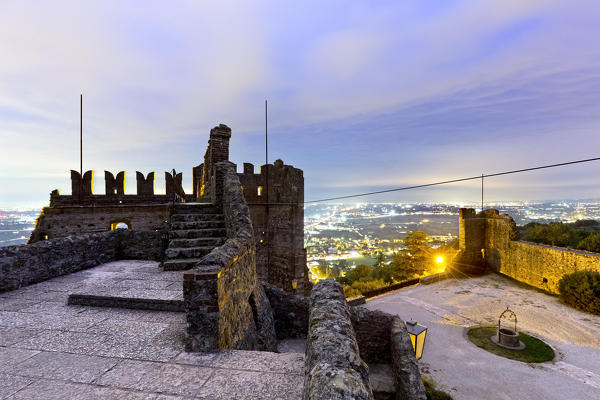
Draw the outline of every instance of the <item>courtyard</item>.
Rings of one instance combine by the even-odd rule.
[[[422,375],[432,378],[438,387],[449,393],[457,400],[473,400],[518,399],[522,400],[561,399],[595,400],[600,398],[600,317],[575,310],[560,303],[557,297],[551,296],[498,275],[492,274],[481,277],[467,278],[458,276],[428,285],[418,285],[368,300],[365,307],[398,315],[405,320],[414,319],[428,328],[423,358],[419,362]],[[500,314],[508,305],[518,316],[518,329],[528,333],[544,341],[554,349],[556,356],[552,362],[529,364],[497,356],[477,347],[468,340],[467,332],[470,327],[496,325]]]

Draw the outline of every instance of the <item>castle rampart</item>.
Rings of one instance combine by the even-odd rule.
[[[191,351],[205,351],[231,348],[274,351],[276,347],[275,331],[270,306],[256,275],[256,255],[252,224],[248,208],[243,197],[234,164],[229,162],[222,162],[214,165],[214,175],[222,182],[222,191],[220,195],[227,233],[227,240],[223,245],[214,249],[191,270],[184,273],[184,297],[187,316],[187,348]]]
[[[182,187],[183,175],[174,171],[165,173],[165,195],[154,194],[154,171],[146,175],[136,170],[137,194],[125,194],[126,172],[121,170],[116,175],[105,170],[105,194],[93,194],[94,171],[86,171],[82,177],[78,171],[71,170],[72,194],[63,196],[56,190],[51,193],[49,206],[43,209],[30,236],[29,243],[72,235],[104,232],[115,228],[118,223],[125,223],[129,229],[144,231],[159,231],[168,229],[174,203],[185,202],[203,202],[222,205],[223,181],[217,175],[216,164],[229,161],[229,143],[231,136],[231,128],[221,124],[211,129],[203,164],[193,168],[193,194],[185,194]],[[243,172],[237,174],[249,209],[256,242],[257,279],[274,284],[286,290],[302,292],[309,288],[303,233],[304,219],[304,178],[301,170],[277,160],[276,163],[260,166],[260,173],[254,173],[254,165],[245,162]]]
[[[309,286],[306,268],[306,253],[304,247],[304,184],[303,171],[290,165],[285,165],[282,160],[276,160],[274,164],[261,165],[260,173],[255,174],[253,164],[244,163],[243,172],[238,174],[246,201],[250,209],[255,235],[257,239],[257,272],[259,279],[274,284],[287,290],[292,290],[291,283],[295,280],[296,290],[303,290]]]
[[[481,270],[489,269],[530,285],[552,293],[558,293],[558,283],[564,275],[580,270],[589,269],[600,271],[600,254],[526,242],[516,240],[518,236],[516,229],[516,225],[511,217],[505,214],[501,216],[497,210],[490,209],[476,214],[473,209],[461,209],[459,219],[459,241],[460,253],[458,258],[459,262],[454,268],[470,270],[477,268]]]

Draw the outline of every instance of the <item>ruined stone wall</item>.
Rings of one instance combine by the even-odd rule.
[[[491,270],[552,293],[558,293],[558,283],[562,276],[579,270],[590,269],[600,271],[600,255],[587,252],[525,242],[515,240],[517,236],[515,223],[509,215],[499,215],[497,210],[487,210],[476,215],[472,209],[467,209],[464,213],[461,208],[461,218],[459,219],[460,233],[465,235],[466,240],[460,239],[461,251],[468,248],[473,255],[479,250],[480,263]]]
[[[261,166],[259,175],[254,173],[254,165],[244,162],[243,173],[238,174],[242,186],[245,199],[249,206],[256,239],[257,257],[257,272],[260,280],[273,284],[287,291],[295,291],[301,294],[310,288],[306,260],[306,253],[304,247],[304,180],[302,170],[284,164],[280,159],[274,163]],[[296,283],[296,289],[293,288],[292,282]]]
[[[154,230],[132,230],[118,229],[117,232],[118,236],[117,259],[152,260],[158,261],[162,258],[161,249],[161,234],[162,232]]]
[[[62,275],[68,274],[122,258],[155,259],[160,253],[160,238],[157,232],[149,232],[119,230],[94,234],[86,234],[43,241],[27,245],[0,247],[0,292],[15,289]]]
[[[215,175],[216,174],[215,165],[220,162],[229,161],[229,142],[231,135],[231,130],[227,125],[221,124],[211,129],[207,148],[204,157],[204,163],[199,166],[194,168],[193,175],[194,195],[198,201],[212,202],[213,203],[217,202],[215,195],[221,191],[217,188],[218,182]]]
[[[249,210],[242,194],[239,180],[235,172],[235,165],[228,162],[221,162],[215,166],[215,173],[222,181],[222,205],[228,240],[201,259],[197,266],[184,274],[184,299],[187,316],[187,346],[189,351],[206,351],[218,349],[276,350],[276,343],[272,312],[267,298],[256,277],[256,256],[252,225]]]
[[[168,223],[171,212],[169,205],[173,200],[184,201],[192,200],[192,195],[185,195],[181,186],[182,175],[175,172],[171,173],[165,172],[167,195],[154,195],[154,172],[149,173],[146,177],[140,172],[136,172],[137,186],[137,195],[125,195],[125,173],[122,171],[115,176],[111,173],[105,170],[105,194],[101,195],[93,194],[93,171],[87,171],[82,179],[78,171],[71,171],[72,195],[61,195],[56,189],[50,194],[50,207],[44,207],[37,219],[28,243],[34,243],[38,241],[87,233],[97,233],[111,230],[112,225],[121,222],[126,223],[130,229],[145,231],[164,229]]]
[[[170,217],[170,209],[168,203],[159,205],[123,205],[88,207],[73,206],[57,207],[44,207],[36,222],[35,228],[30,237],[29,243],[34,243],[38,241],[88,233],[96,233],[110,231],[112,223],[125,222],[131,230],[152,231],[164,229],[167,225]]]
[[[310,302],[309,328],[306,349],[305,368],[306,372],[303,393],[303,399],[307,400],[328,399],[355,399],[370,400],[374,399],[367,366],[360,356],[359,349],[350,317],[350,312],[341,285],[333,280],[321,280],[314,287],[311,293]]]
[[[310,303],[308,297],[293,294],[286,292],[282,289],[270,284],[263,282],[262,284],[273,312],[277,339],[298,338],[306,338],[308,330],[309,309]]]

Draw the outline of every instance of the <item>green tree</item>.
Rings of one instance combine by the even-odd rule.
[[[394,279],[393,275],[394,275],[393,267],[391,263],[386,262],[383,252],[379,252],[377,259],[374,265],[373,264],[372,277],[376,280],[381,280],[388,284],[393,283]]]
[[[402,281],[407,280],[413,278],[415,272],[411,268],[409,262],[409,258],[410,258],[406,252],[396,252],[392,257],[390,265],[390,269],[392,270],[392,276],[393,280],[398,281]]]
[[[343,259],[342,259],[338,262],[338,266],[341,272],[342,271],[346,271],[350,268],[349,267],[347,260]]]
[[[588,236],[579,242],[577,248],[580,249],[589,251],[594,252],[600,252],[600,232],[596,232],[588,235]]]
[[[350,285],[354,282],[362,279],[363,280],[370,278],[372,270],[370,266],[363,264],[361,264],[350,270],[346,273],[345,277]]]
[[[331,278],[332,273],[331,272],[331,268],[330,268],[325,260],[319,260],[319,264],[317,268],[319,275],[322,279],[326,279]]]
[[[429,235],[420,230],[416,230],[407,234],[403,241],[406,249],[402,251],[405,257],[406,268],[411,271],[420,275],[430,268],[433,262],[433,254],[431,246],[429,244]]]
[[[553,222],[555,223],[543,224],[538,224],[525,231],[523,235],[523,240],[532,242],[564,247],[576,247],[581,239],[581,233],[576,230],[573,226],[559,222]]]

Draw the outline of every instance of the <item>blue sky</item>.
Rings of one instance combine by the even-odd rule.
[[[0,207],[38,207],[46,204],[52,188],[70,193],[69,169],[79,169],[79,93],[84,93],[84,169],[96,170],[95,193],[103,193],[103,170],[127,172],[126,192],[135,193],[135,171],[157,171],[156,191],[164,190],[163,171],[175,168],[184,172],[184,186],[191,187],[191,167],[202,162],[210,128],[222,122],[232,127],[231,160],[241,165],[245,161],[259,165],[264,159],[264,99],[269,99],[270,158],[279,158],[304,170],[307,200],[585,158],[600,157],[600,8],[595,1],[445,1],[291,1],[151,2],[117,1],[3,1],[0,9]],[[599,162],[565,168],[492,179],[486,184],[488,200],[600,198]],[[391,197],[377,196],[371,200],[440,201],[468,202],[479,200],[479,183],[423,190]]]

